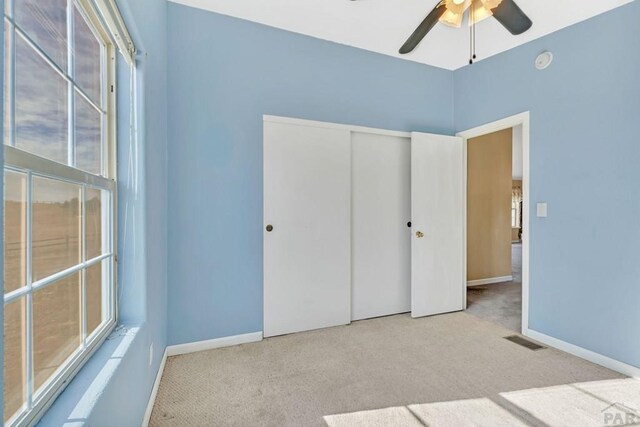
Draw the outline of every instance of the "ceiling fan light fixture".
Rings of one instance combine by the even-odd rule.
[[[475,24],[483,20],[492,16],[493,12],[489,9],[485,7],[482,1],[476,0],[472,6],[472,12],[474,12],[470,15],[469,24],[470,26]]]
[[[455,14],[464,14],[471,4],[473,0],[465,0],[461,1],[457,0],[445,0],[445,4],[447,11],[451,12]]]
[[[446,10],[440,19],[440,22],[451,27],[460,28],[464,19],[464,15],[470,8],[472,12],[471,17],[469,20],[469,26],[473,25],[493,15],[492,9],[498,6],[503,0],[444,0]]]
[[[456,28],[460,28],[462,24],[464,14],[457,14],[448,10],[444,12],[444,13],[440,19],[440,22],[448,26]]]
[[[465,12],[469,7],[473,0],[444,0],[444,2],[446,9],[442,16],[440,18],[440,22],[446,25],[457,28],[461,27]]]
[[[491,11],[497,7],[501,4],[503,0],[481,0],[482,5],[483,3],[484,8],[490,11]]]

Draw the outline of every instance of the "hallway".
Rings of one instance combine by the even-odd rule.
[[[512,246],[512,272],[513,280],[509,282],[471,287],[467,288],[467,313],[498,324],[506,328],[521,333],[522,315],[522,243],[514,243]]]

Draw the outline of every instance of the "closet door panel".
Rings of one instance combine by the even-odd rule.
[[[368,133],[352,132],[352,320],[357,320],[406,312],[411,310],[410,290],[411,230],[407,225],[410,220],[411,201],[410,196],[410,171],[411,147],[409,138]]]
[[[412,317],[418,317],[463,310],[464,293],[466,289],[466,283],[464,263],[464,164],[463,143],[461,138],[448,136],[418,133],[412,133],[411,169],[412,229],[411,295]]]
[[[346,130],[264,121],[264,333],[266,337],[350,323],[351,233],[351,170],[350,132]]]

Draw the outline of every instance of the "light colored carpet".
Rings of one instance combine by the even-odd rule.
[[[571,425],[571,410],[583,411],[575,418],[578,422],[598,416],[614,399],[631,407],[640,407],[640,397],[625,400],[626,393],[611,394],[606,398],[583,397],[576,406],[571,400],[564,407],[560,404],[564,386],[571,392],[564,395],[571,396],[581,389],[575,383],[610,384],[603,380],[631,381],[616,373],[554,349],[531,351],[502,338],[513,332],[465,313],[452,314],[412,320],[408,314],[355,322],[350,325],[267,339],[261,342],[168,358],[151,419],[151,426],[384,426],[463,425],[472,422],[476,425],[553,425],[553,420],[564,420],[564,425]],[[549,387],[554,391],[553,398],[537,399],[535,394]],[[544,407],[554,401],[555,419]]]
[[[498,324],[510,330],[520,332],[522,321],[522,246],[521,243],[512,244],[512,271],[513,281],[502,283],[470,287],[467,290],[467,312],[481,318]]]

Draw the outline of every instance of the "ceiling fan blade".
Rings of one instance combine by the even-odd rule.
[[[503,0],[496,8],[492,10],[494,18],[495,18],[510,32],[514,35],[518,35],[523,33],[532,27],[532,21],[520,8],[513,0]]]
[[[413,33],[407,40],[404,45],[400,48],[399,53],[402,54],[406,54],[414,50],[417,46],[427,34],[435,25],[446,10],[446,6],[444,1],[440,1],[416,29]]]

